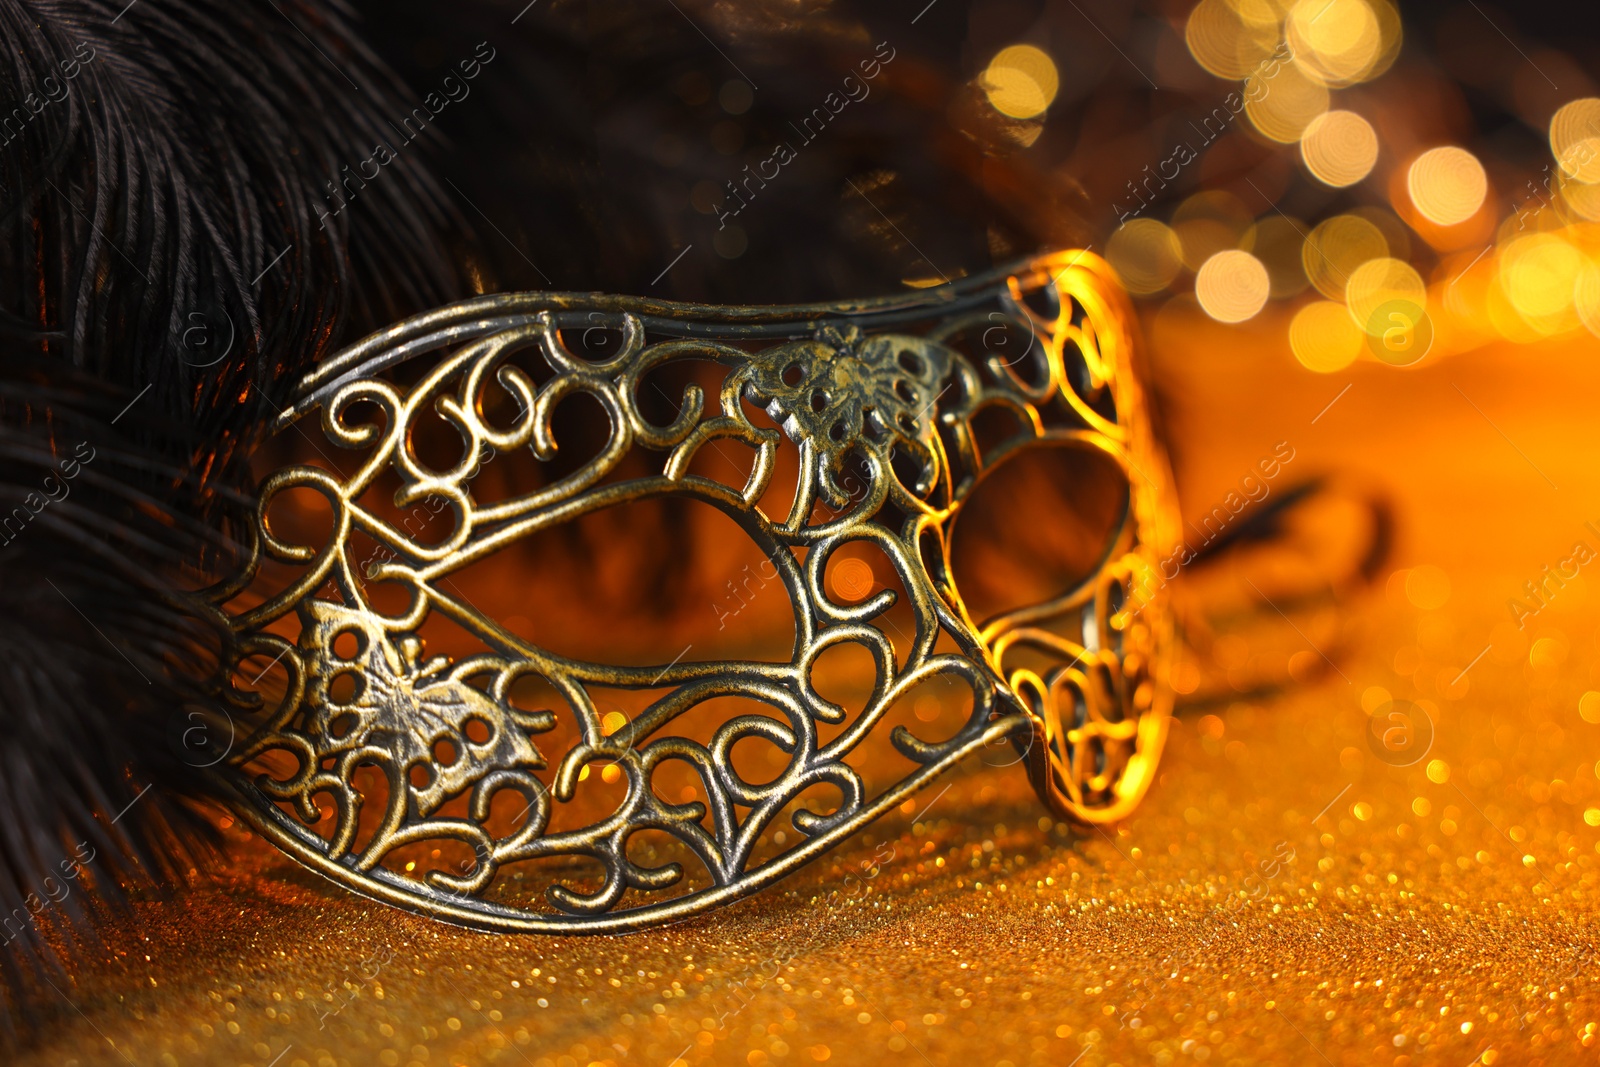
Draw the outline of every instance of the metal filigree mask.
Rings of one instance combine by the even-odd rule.
[[[1104,263],[1077,251],[908,295],[835,305],[717,308],[609,296],[530,294],[484,297],[413,318],[350,348],[309,376],[281,424],[313,457],[262,482],[250,568],[216,598],[238,640],[227,688],[239,736],[220,765],[247,820],[292,856],[353,890],[445,921],[500,931],[624,931],[672,921],[756,891],[815,857],[973,754],[1005,744],[1053,811],[1087,823],[1122,818],[1147,791],[1168,727],[1171,624],[1148,573],[1178,537],[1168,478],[1132,364],[1131,314]],[[545,566],[552,537],[595,566],[593,589],[617,587],[618,549],[571,532],[627,506],[708,508],[730,533],[707,541],[706,526],[615,521],[664,558],[760,553],[715,615],[717,654],[639,655],[624,617],[578,654],[555,649],[576,630],[550,621],[574,605],[605,613],[605,593],[541,594],[571,577]],[[774,615],[743,607],[762,597],[783,605],[777,654],[746,654]],[[851,694],[824,685],[821,663],[843,649],[858,657]],[[664,580],[651,593],[669,609],[681,589]]]

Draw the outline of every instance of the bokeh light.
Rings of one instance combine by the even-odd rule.
[[[829,571],[829,584],[835,595],[845,602],[855,602],[866,598],[875,588],[875,577],[871,564],[862,559],[853,557],[842,560]]]
[[[1390,257],[1409,261],[1411,257],[1411,231],[1402,220],[1391,211],[1384,207],[1376,205],[1365,205],[1352,209],[1349,214],[1371,223],[1384,238]]]
[[[1251,214],[1237,198],[1226,191],[1210,190],[1192,195],[1173,212],[1172,227],[1180,242],[1184,264],[1192,270],[1198,270],[1203,263],[1218,252],[1239,247],[1253,220]]]
[[[1378,150],[1377,136],[1371,124],[1361,116],[1348,110],[1332,110],[1317,116],[1308,124],[1301,139],[1301,153],[1306,166],[1317,179],[1330,186],[1345,187],[1360,181],[1370,173],[1376,161]]]
[[[1325,220],[1311,232],[1302,252],[1302,261],[1307,277],[1320,293],[1331,299],[1342,299],[1350,277],[1364,262],[1389,255],[1388,244],[1381,232],[1372,222],[1351,214],[1344,214]]]
[[[1407,597],[1413,605],[1422,610],[1436,610],[1448,604],[1452,591],[1452,584],[1447,573],[1439,567],[1431,564],[1423,564],[1408,570],[1405,582],[1405,590]],[[1433,764],[1429,764],[1431,778]],[[1443,781],[1436,777],[1434,781]],[[1436,760],[1432,763],[1442,763]]]
[[[1188,52],[1205,72],[1234,82],[1248,137],[1225,137],[1197,169],[1200,191],[1180,193],[1178,206],[1158,218],[1148,211],[1161,192],[1130,182],[1140,217],[1112,234],[1106,255],[1134,294],[1162,297],[1192,276],[1197,307],[1219,322],[1243,322],[1260,314],[1265,300],[1290,300],[1312,289],[1324,299],[1297,308],[1285,332],[1296,361],[1323,374],[1371,357],[1393,366],[1409,366],[1437,349],[1448,354],[1499,341],[1524,344],[1586,328],[1600,336],[1600,225],[1600,174],[1600,95],[1576,58],[1549,48],[1497,90],[1469,78],[1461,83],[1512,98],[1523,122],[1547,126],[1554,163],[1524,168],[1533,176],[1512,190],[1505,210],[1496,207],[1476,141],[1440,145],[1439,131],[1463,126],[1447,107],[1442,121],[1421,122],[1409,114],[1409,90],[1345,98],[1342,91],[1382,76],[1397,60],[1404,35],[1396,0],[1194,0],[1183,30]],[[1249,193],[1229,183],[1251,153],[1264,152],[1274,165],[1255,170]],[[1487,60],[1458,48],[1451,61],[1474,71]],[[1164,84],[1197,84],[1158,62]],[[1298,177],[1282,168],[1292,147],[1305,167]],[[1314,212],[1304,222],[1256,201]],[[1209,118],[1198,135],[1210,146],[1221,132]],[[1417,113],[1435,114],[1434,101],[1415,98]],[[1406,152],[1409,163],[1389,166],[1389,152]],[[1352,192],[1329,200],[1327,189]]]
[[[1054,100],[1059,89],[1059,76],[1055,64],[1045,52],[1031,45],[1013,45],[1002,50],[992,59],[983,76],[982,83],[990,104],[999,112],[1015,119],[1031,119],[1043,114]]]
[[[1108,243],[1107,258],[1119,274],[1126,288],[1132,293],[1144,295],[1162,291],[1170,285],[1183,267],[1182,247],[1176,233],[1162,222],[1152,219],[1134,219],[1113,233]]]
[[[1203,310],[1214,319],[1226,323],[1239,323],[1254,317],[1265,304],[1270,292],[1270,282],[1266,268],[1250,253],[1235,249],[1216,253],[1201,266],[1195,280],[1195,294]]]
[[[1457,225],[1473,217],[1482,205],[1487,194],[1487,178],[1483,166],[1473,154],[1457,146],[1443,146],[1426,151],[1413,162],[1407,174],[1407,189],[1413,205],[1427,220],[1442,226]]]
[[[1426,309],[1427,289],[1419,273],[1406,262],[1392,257],[1381,257],[1365,262],[1350,274],[1345,293],[1345,302],[1352,321],[1365,332],[1376,333],[1389,326],[1389,322],[1376,322],[1379,309],[1392,301],[1403,300],[1420,309]]]
[[[1304,306],[1296,313],[1289,327],[1289,338],[1292,351],[1298,362],[1310,370],[1321,373],[1331,373],[1349,366],[1359,355],[1363,342],[1363,332],[1356,327],[1344,305],[1329,301],[1315,301]]]
[[[1202,67],[1218,77],[1230,80],[1242,80],[1272,54],[1278,42],[1278,21],[1268,5],[1258,0],[1252,4],[1230,3],[1225,0],[1202,0],[1190,13],[1185,30],[1185,39],[1191,53]]]
[[[1285,144],[1295,143],[1314,118],[1328,110],[1330,101],[1329,91],[1323,83],[1312,78],[1295,65],[1281,63],[1266,66],[1249,75],[1244,93],[1246,113],[1254,126],[1266,137]]]
[[[1536,233],[1519,238],[1508,245],[1502,252],[1500,260],[1500,282],[1510,303],[1528,324],[1541,334],[1552,334],[1577,325],[1577,314],[1574,303],[1577,285],[1585,260],[1581,252],[1562,237],[1546,233]]]
[[[1589,184],[1564,177],[1559,186],[1559,193],[1562,201],[1576,217],[1589,221],[1600,221],[1600,182]]]
[[[1297,66],[1312,79],[1324,85],[1338,87],[1352,84],[1368,77],[1384,54],[1384,36],[1377,12],[1367,0],[1299,0],[1290,11],[1285,30]]]
[[[1554,158],[1565,174],[1585,184],[1600,182],[1600,98],[1587,97],[1570,101],[1557,110],[1550,122],[1549,139]]]
[[[1591,260],[1586,259],[1579,272],[1574,288],[1574,310],[1581,323],[1592,333],[1600,337],[1600,265]]]

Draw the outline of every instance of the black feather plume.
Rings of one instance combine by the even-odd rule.
[[[292,382],[332,346],[368,328],[462,295],[466,224],[449,211],[420,150],[406,152],[375,179],[349,183],[350,170],[397,135],[387,124],[406,96],[352,32],[352,14],[339,3],[172,0],[0,0],[0,400],[0,906],[0,959],[13,981],[32,965],[53,965],[63,933],[131,880],[187,869],[204,836],[181,800],[203,791],[189,724],[204,722],[222,637],[181,595],[227,570],[232,520],[245,500],[245,457]]]

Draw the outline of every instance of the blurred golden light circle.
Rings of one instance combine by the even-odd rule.
[[[1542,637],[1535,640],[1529,650],[1529,661],[1531,666],[1544,670],[1552,670],[1560,666],[1566,659],[1569,646],[1564,638],[1558,635],[1553,637]]]
[[[1276,299],[1291,297],[1303,292],[1309,285],[1302,263],[1301,254],[1308,228],[1297,220],[1281,215],[1274,214],[1259,220],[1246,234],[1241,246],[1257,257],[1267,269],[1271,285],[1270,296]]]
[[[1388,323],[1374,324],[1374,315],[1381,306],[1393,300],[1405,300],[1424,309],[1427,301],[1427,289],[1419,273],[1407,263],[1390,257],[1381,257],[1365,262],[1350,274],[1346,285],[1345,302],[1352,320],[1363,330],[1370,333],[1377,329],[1387,328]]]
[[[1158,292],[1168,287],[1182,268],[1182,247],[1175,231],[1155,219],[1136,219],[1115,230],[1108,243],[1107,257],[1130,292],[1143,295]]]
[[[1581,182],[1592,184],[1600,181],[1600,98],[1588,97],[1572,100],[1557,110],[1550,122],[1549,136],[1552,153],[1563,172]]]
[[[1250,253],[1235,249],[1220,252],[1208,258],[1196,275],[1195,292],[1202,309],[1213,318],[1223,323],[1239,323],[1254,317],[1264,305],[1270,292],[1270,282],[1266,268]]]
[[[1586,260],[1580,251],[1561,237],[1548,233],[1536,233],[1515,240],[1501,252],[1499,265],[1501,285],[1509,302],[1524,319],[1540,333],[1554,333],[1574,325],[1574,302],[1578,281]]]
[[[1456,146],[1442,146],[1423,153],[1412,163],[1407,176],[1407,187],[1412,202],[1420,213],[1431,222],[1443,226],[1457,225],[1469,219],[1480,209],[1487,194],[1487,179],[1483,166],[1472,153]]]
[[[1185,39],[1191,53],[1199,64],[1215,76],[1228,80],[1242,80],[1271,55],[1278,41],[1278,25],[1276,17],[1264,17],[1263,5],[1230,4],[1224,0],[1202,0],[1190,13],[1185,30]]]
[[[1392,66],[1399,54],[1403,39],[1403,24],[1397,5],[1391,0],[1367,0],[1378,22],[1381,39],[1380,52],[1371,67],[1364,71],[1358,81],[1369,81],[1382,75]]]
[[[1320,373],[1332,373],[1349,366],[1359,354],[1364,336],[1352,321],[1345,307],[1332,301],[1315,301],[1304,306],[1295,315],[1289,327],[1290,345],[1296,359],[1308,369]]]
[[[1207,190],[1195,194],[1184,201],[1173,213],[1171,225],[1180,242],[1184,264],[1191,270],[1196,270],[1216,252],[1238,247],[1251,226],[1252,214],[1235,196],[1223,190]]]
[[[1296,65],[1285,63],[1269,65],[1257,70],[1247,79],[1244,93],[1246,114],[1257,129],[1270,139],[1287,144],[1297,142],[1310,122],[1328,109],[1330,98],[1326,86],[1310,78]]]
[[[1406,596],[1415,607],[1425,610],[1436,610],[1443,607],[1449,600],[1452,592],[1452,584],[1447,573],[1436,565],[1424,564],[1409,570],[1405,582]]]
[[[1399,297],[1388,300],[1374,308],[1364,325],[1368,347],[1380,361],[1392,366],[1403,367],[1415,364],[1427,355],[1434,343],[1435,331],[1433,321],[1422,303],[1407,298]]]
[[[1496,261],[1490,283],[1484,288],[1482,304],[1484,315],[1491,329],[1503,338],[1517,344],[1532,344],[1544,339],[1548,333],[1537,328],[1516,308],[1505,288],[1503,272]]]
[[[1363,205],[1350,210],[1349,214],[1371,223],[1383,237],[1388,247],[1388,254],[1393,258],[1410,261],[1411,240],[1410,236],[1412,232],[1400,218],[1386,208],[1378,205]]]
[[[1522,205],[1517,212],[1509,214],[1495,230],[1495,243],[1502,249],[1520,237],[1538,233],[1553,233],[1573,237],[1571,221],[1562,210],[1564,198],[1558,196],[1547,201],[1535,199],[1530,203]],[[1582,184],[1568,178],[1565,183],[1567,188],[1576,189],[1588,188]]]
[[[1345,86],[1364,79],[1376,65],[1383,52],[1384,36],[1377,13],[1367,0],[1299,0],[1291,10],[1285,27],[1287,39],[1293,51],[1294,63],[1313,80],[1328,86]]]
[[[1600,336],[1600,265],[1591,260],[1586,260],[1579,272],[1574,288],[1574,309],[1580,321],[1590,332]]]
[[[1350,277],[1355,270],[1367,261],[1387,256],[1389,252],[1388,244],[1381,232],[1371,221],[1347,213],[1323,221],[1311,233],[1302,250],[1302,261],[1307,277],[1320,293],[1331,299],[1342,299]]]
[[[1374,129],[1366,119],[1350,110],[1332,110],[1317,116],[1307,125],[1300,142],[1302,157],[1310,172],[1325,184],[1336,187],[1349,186],[1365,178],[1371,171],[1377,159],[1378,141]]]
[[[994,56],[983,75],[982,83],[990,104],[998,111],[1012,118],[1031,119],[1046,111],[1055,98],[1059,88],[1059,78],[1056,66],[1046,53],[1032,45],[1013,45],[1002,50]]]
[[[834,592],[844,601],[851,602],[863,599],[871,593],[875,585],[875,576],[871,565],[861,558],[849,558],[841,561],[833,567],[830,577],[830,584]]]
[[[1587,221],[1600,221],[1600,182],[1589,184],[1567,178],[1560,182],[1560,197],[1573,214]]]
[[[1600,137],[1586,137],[1572,143],[1558,159],[1561,169],[1571,177],[1582,183],[1591,184],[1600,183]]]
[[[1283,19],[1292,0],[1226,0],[1227,4],[1239,17],[1248,26],[1270,32],[1276,39]]]

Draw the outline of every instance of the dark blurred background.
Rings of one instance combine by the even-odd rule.
[[[1387,197],[1384,159],[1364,182],[1336,189],[1309,175],[1294,144],[1267,137],[1242,114],[1175,177],[1135,199],[1132,184],[1171,155],[1244,80],[1217,76],[1198,60],[1192,42],[1216,44],[1190,0],[933,0],[851,3],[536,0],[471,0],[450,4],[362,1],[370,38],[420,104],[486,41],[495,55],[417,141],[442,158],[463,222],[477,232],[484,289],[607,289],[691,300],[770,302],[861,295],[952,277],[1050,244],[1105,245],[1121,214],[1142,203],[1141,217],[1166,220],[1196,190],[1223,190],[1253,218],[1283,211],[1305,221]],[[1562,103],[1593,95],[1600,62],[1600,11],[1577,1],[1508,7],[1472,2],[1407,3],[1381,72],[1331,88],[1332,106],[1362,113],[1378,131],[1384,158],[1441,142],[1463,145],[1482,159],[1498,196],[1507,201],[1551,161],[1547,124]],[[1021,44],[1042,50],[1059,82],[1045,109],[1030,118],[1011,117],[994,105],[989,64],[1002,49]],[[1213,0],[1270,54],[1271,19],[1294,21],[1294,4],[1275,0]],[[809,143],[797,127],[876,52],[893,56]],[[771,159],[781,143],[795,155],[722,226],[730,190]],[[1325,29],[1348,14],[1348,0],[1326,0],[1329,9],[1300,22]],[[354,225],[383,225],[355,205]]]

